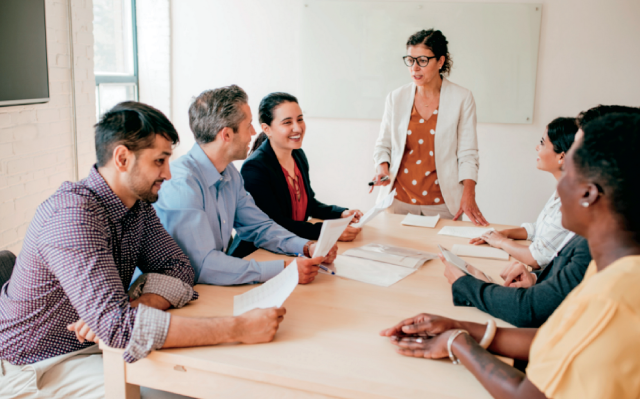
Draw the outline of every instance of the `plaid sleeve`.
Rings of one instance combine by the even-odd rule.
[[[123,358],[126,362],[131,363],[135,362],[145,357],[152,351],[162,347],[166,339],[170,323],[170,315],[169,313],[140,304],[137,308],[138,310],[131,338],[128,345],[124,351]]]

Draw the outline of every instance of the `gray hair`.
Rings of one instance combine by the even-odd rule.
[[[246,117],[245,113],[242,111],[241,106],[248,103],[248,97],[245,91],[235,84],[217,89],[204,91],[196,98],[192,102],[189,109],[189,123],[197,143],[202,144],[209,143],[215,140],[217,133],[225,127],[230,127],[235,133],[238,129],[240,124]]]

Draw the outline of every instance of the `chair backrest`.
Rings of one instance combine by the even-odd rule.
[[[16,256],[10,251],[5,250],[0,252],[0,288],[10,279],[16,260]]]

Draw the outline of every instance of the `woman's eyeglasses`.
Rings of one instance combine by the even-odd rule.
[[[417,61],[419,66],[422,67],[426,67],[428,64],[430,59],[434,59],[438,57],[434,56],[420,56],[415,58],[411,56],[405,56],[403,57],[402,57],[404,62],[406,66],[411,67],[413,66],[416,61]]]

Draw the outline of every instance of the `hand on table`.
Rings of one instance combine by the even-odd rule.
[[[74,332],[77,338],[80,343],[84,343],[86,341],[90,342],[99,343],[99,339],[97,336],[82,319],[81,319],[67,326],[67,329]]]
[[[235,336],[239,342],[249,344],[264,343],[272,341],[287,310],[283,307],[281,308],[255,309],[247,312],[235,318],[237,322]]]
[[[392,341],[396,340],[403,337],[424,337],[437,335],[451,329],[459,329],[459,321],[431,314],[422,313],[410,318],[406,319],[394,326],[380,332],[380,335],[390,337]]]
[[[341,217],[342,218],[346,218],[354,214],[355,214],[352,220],[352,223],[357,223],[363,215],[363,214],[360,210],[354,209],[356,210],[346,210],[342,212]]]
[[[529,271],[526,265],[518,261],[514,261],[506,266],[505,269],[501,272],[500,276],[505,280],[504,285],[506,287],[527,288],[533,286],[537,281],[537,275]]]
[[[502,248],[503,243],[507,240],[509,240],[507,236],[502,233],[498,231],[486,231],[480,238],[472,239],[470,243],[477,245],[486,243],[492,247],[498,248]]]
[[[332,264],[337,256],[338,247],[335,244],[324,258],[321,263],[326,264]],[[315,251],[316,246],[316,242],[313,242],[309,247],[309,255],[313,255]]]
[[[476,225],[481,226],[488,226],[489,224],[483,216],[478,207],[475,198],[475,192],[470,190],[465,190],[461,199],[460,208],[452,220],[457,220],[461,217],[463,213]]]
[[[354,240],[360,232],[361,232],[362,228],[356,228],[350,225],[346,227],[346,228],[339,238],[338,241],[346,242],[350,242]]]

